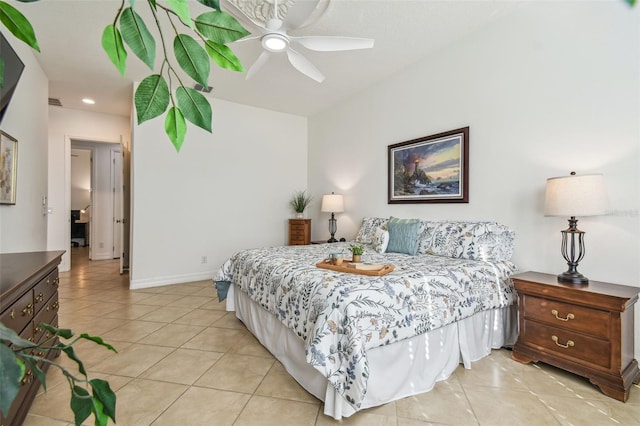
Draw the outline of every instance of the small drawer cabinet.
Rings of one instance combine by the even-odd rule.
[[[559,283],[554,275],[532,272],[512,276],[519,299],[519,336],[512,353],[513,359],[524,363],[541,361],[587,378],[605,394],[621,401],[626,401],[632,384],[640,379],[640,371],[634,356],[634,308],[640,288],[590,281],[588,285],[578,286]]]
[[[48,332],[38,326],[41,322],[57,326],[58,322],[57,312],[59,307],[58,294],[58,288],[59,280],[57,267],[60,262],[63,251],[50,251],[48,252],[16,253],[0,254],[0,321],[8,328],[12,329],[22,338],[35,342],[40,343],[50,337]],[[12,405],[6,418],[0,414],[0,425],[17,425],[22,424],[41,383],[27,370],[20,390]],[[57,355],[53,350],[48,353],[35,353],[39,356],[46,356],[51,359]],[[45,372],[48,368],[48,364],[43,363],[41,367]]]
[[[310,244],[311,230],[311,219],[289,219],[289,245],[306,245]]]

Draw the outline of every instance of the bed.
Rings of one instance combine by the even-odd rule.
[[[324,414],[337,419],[347,417],[360,410],[431,390],[437,381],[447,379],[461,362],[465,368],[471,368],[471,363],[489,354],[492,348],[513,345],[517,336],[516,294],[510,277],[517,269],[510,260],[513,250],[514,233],[508,228],[495,222],[439,222],[365,217],[354,241],[366,244],[362,262],[394,265],[394,270],[385,276],[368,276],[321,269],[315,264],[337,251],[348,257],[348,246],[354,242],[246,249],[238,252],[225,262],[214,278],[218,291],[228,288],[227,306],[305,389],[324,402]]]

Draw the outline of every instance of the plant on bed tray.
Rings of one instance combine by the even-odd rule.
[[[361,257],[364,252],[364,246],[359,243],[355,243],[350,245],[349,250],[351,251],[352,255],[352,262],[361,262]]]
[[[298,218],[303,218],[305,210],[311,202],[313,197],[309,195],[307,195],[306,191],[296,191],[292,197],[289,203]]]

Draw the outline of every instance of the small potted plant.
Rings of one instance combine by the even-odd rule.
[[[296,214],[296,218],[303,218],[305,210],[312,201],[312,196],[307,195],[305,191],[296,191],[290,200],[289,204]]]
[[[349,248],[352,254],[352,262],[358,263],[361,262],[361,257],[364,251],[364,247],[362,244],[356,243],[355,244],[351,244]]]

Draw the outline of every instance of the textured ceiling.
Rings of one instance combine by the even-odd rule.
[[[330,35],[371,38],[375,39],[374,49],[339,52],[317,52],[299,49],[327,77],[323,83],[318,83],[297,72],[288,62],[283,54],[275,54],[256,76],[246,81],[245,75],[213,67],[209,83],[213,88],[210,96],[249,105],[301,115],[312,115],[353,96],[381,80],[404,69],[435,51],[475,31],[521,6],[525,2],[480,0],[471,1],[401,0],[325,0],[306,25],[288,33],[294,35]],[[59,98],[64,107],[91,110],[127,116],[131,112],[132,82],[141,80],[152,72],[131,53],[128,58],[126,75],[122,78],[101,49],[101,35],[105,26],[111,22],[122,1],[116,0],[50,0],[16,5],[34,23],[41,50],[36,56],[51,83],[49,97]],[[246,11],[253,21],[258,23],[267,18],[272,7],[271,0],[227,0]],[[247,70],[263,50],[258,39],[230,45]],[[192,17],[209,10],[193,0],[190,4]],[[138,0],[136,9],[142,16],[150,16],[143,2]],[[285,14],[293,0],[288,0],[279,4],[280,13]],[[97,103],[87,107],[79,101],[84,97],[93,97]],[[224,10],[234,11],[234,6],[221,1]]]

